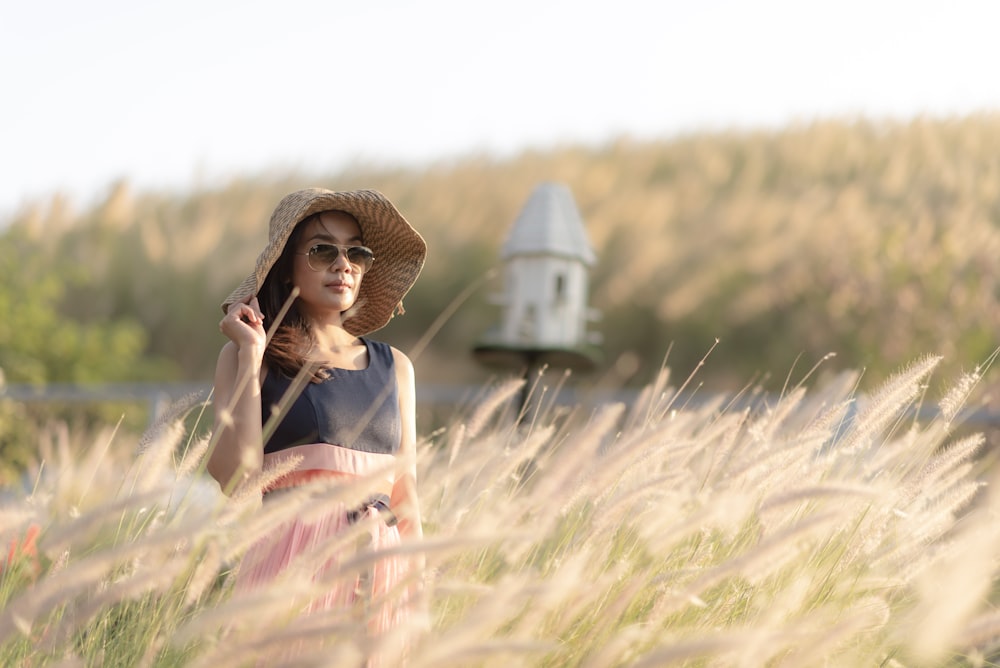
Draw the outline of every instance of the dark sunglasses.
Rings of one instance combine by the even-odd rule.
[[[322,243],[314,245],[307,252],[296,254],[306,255],[308,266],[315,271],[324,271],[334,264],[342,251],[350,264],[362,272],[367,272],[375,258],[370,248],[362,246],[346,246]]]

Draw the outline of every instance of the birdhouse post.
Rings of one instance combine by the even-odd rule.
[[[501,250],[503,289],[493,300],[502,308],[501,322],[486,333],[474,348],[474,354],[481,363],[491,366],[521,367],[527,377],[533,368],[541,365],[582,370],[593,368],[599,356],[597,345],[600,341],[599,334],[588,332],[588,323],[597,319],[597,313],[588,307],[588,274],[597,259],[587,237],[583,222],[569,187],[556,183],[542,183],[535,188],[515,221]]]

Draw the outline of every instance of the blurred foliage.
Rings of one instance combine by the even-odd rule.
[[[0,311],[6,315],[0,319],[0,364],[6,383],[43,384],[54,382],[91,383],[110,380],[129,380],[163,378],[170,370],[170,363],[158,363],[145,358],[148,337],[145,325],[127,313],[104,314],[90,312],[81,295],[91,292],[100,293],[114,289],[105,277],[94,274],[100,259],[94,265],[81,247],[75,257],[71,254],[74,243],[69,234],[64,237],[70,248],[63,248],[58,238],[48,235],[39,239],[29,236],[24,228],[15,225],[6,232],[0,245],[0,266],[5,279],[0,285]],[[103,244],[114,246],[114,240],[104,239]]]
[[[567,184],[573,192],[599,259],[591,277],[592,305],[600,311],[606,366],[597,377],[636,385],[652,378],[669,349],[668,365],[686,377],[719,337],[720,341],[697,376],[704,385],[733,388],[754,379],[777,388],[833,351],[837,368],[866,368],[878,378],[920,354],[942,353],[948,373],[973,368],[996,347],[998,282],[993,267],[1000,248],[1000,115],[978,115],[957,119],[920,119],[910,122],[830,121],[772,131],[697,134],[659,141],[620,140],[599,147],[565,146],[502,159],[475,155],[412,169],[360,163],[333,174],[263,174],[183,192],[133,192],[125,182],[114,184],[102,201],[79,213],[61,196],[25,208],[9,221],[2,239],[4,255],[27,264],[26,276],[0,289],[17,295],[17,325],[1,324],[7,377],[52,378],[57,368],[69,380],[137,372],[136,359],[169,360],[183,379],[210,379],[222,338],[216,327],[220,302],[250,270],[265,241],[270,210],[286,192],[314,184],[341,190],[369,186],[387,194],[428,240],[430,251],[424,273],[406,300],[407,313],[377,335],[408,351],[467,286],[483,283],[436,334],[415,363],[422,382],[447,383],[476,381],[491,373],[479,368],[467,352],[500,315],[487,299],[500,285],[482,277],[497,264],[500,244],[535,185],[547,179]],[[16,372],[9,359],[18,345],[29,352]],[[122,351],[100,364],[85,351],[104,353],[110,347]],[[51,360],[37,353],[44,333]],[[59,329],[48,308],[58,301]],[[24,333],[11,348],[12,329]]]
[[[121,403],[48,403],[44,405],[24,405],[2,398],[3,384],[45,385],[52,383],[90,384],[109,381],[172,379],[177,374],[175,365],[163,356],[160,362],[150,350],[146,325],[128,313],[90,312],[85,295],[113,292],[113,284],[100,274],[101,260],[74,237],[85,229],[84,225],[65,233],[30,234],[30,229],[17,225],[8,228],[0,241],[0,272],[5,279],[0,283],[0,318],[0,482],[8,483],[36,457],[39,428],[56,419],[84,429],[98,424],[117,423],[125,414]],[[125,423],[133,429],[141,428],[146,419],[147,406],[140,405]],[[93,235],[94,247],[116,248],[115,239]]]

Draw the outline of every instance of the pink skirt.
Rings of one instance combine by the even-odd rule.
[[[340,502],[332,502],[328,513],[305,520],[297,518],[285,522],[272,534],[258,541],[246,553],[237,572],[235,586],[237,591],[254,589],[268,583],[287,568],[295,568],[297,558],[307,555],[300,563],[318,563],[307,556],[344,541],[344,532],[351,528],[351,523],[364,520],[368,529],[363,535],[365,545],[356,549],[377,552],[400,545],[400,534],[392,514],[384,504],[371,503],[350,507]],[[302,610],[303,614],[344,612],[343,616],[332,615],[333,619],[358,621],[367,628],[369,639],[376,641],[389,632],[403,627],[409,620],[406,583],[409,573],[409,560],[397,555],[369,560],[366,568],[342,573],[341,563],[356,555],[345,548],[314,567],[310,577],[317,586],[316,594]],[[294,487],[319,478],[364,478],[372,483],[374,494],[388,499],[391,494],[393,477],[393,456],[363,452],[323,443],[298,446],[264,456],[265,470],[288,458],[303,458],[293,471],[279,480],[265,492],[265,504],[281,498],[280,490]],[[349,549],[354,550],[359,543],[351,540]]]

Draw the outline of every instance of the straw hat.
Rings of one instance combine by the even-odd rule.
[[[402,300],[421,271],[426,253],[426,243],[386,197],[373,190],[338,192],[317,188],[312,188],[292,193],[283,198],[272,214],[269,225],[269,241],[257,259],[255,270],[223,302],[222,309],[227,312],[230,305],[257,294],[269,272],[281,254],[292,231],[298,223],[314,213],[332,210],[344,211],[354,216],[360,226],[365,245],[372,250],[375,260],[364,276],[356,304],[358,308],[351,308],[352,314],[344,320],[344,326],[352,335],[361,336],[382,328],[389,322],[397,308],[402,312]]]

